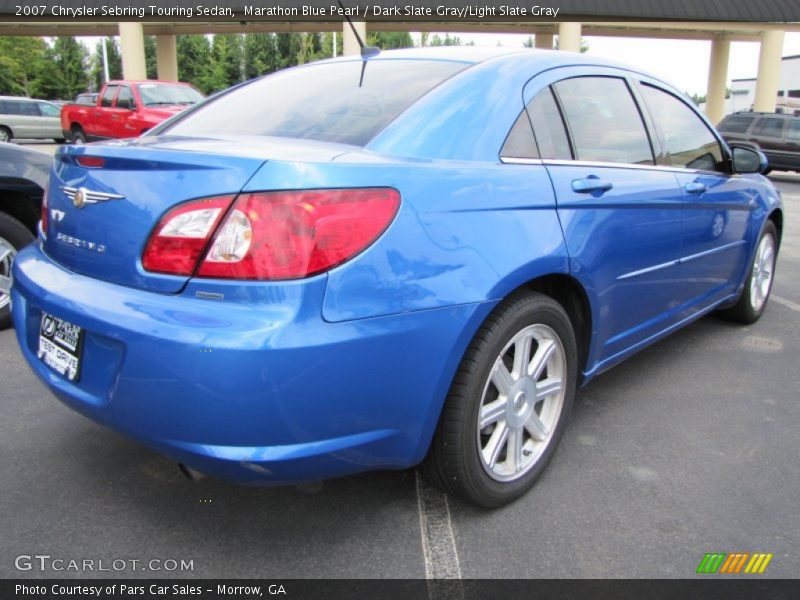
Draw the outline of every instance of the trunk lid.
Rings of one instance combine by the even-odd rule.
[[[264,162],[271,158],[287,160],[310,159],[327,161],[342,153],[342,146],[273,138],[243,137],[219,139],[146,137],[82,146],[67,146],[60,148],[55,160],[48,190],[49,225],[44,245],[46,253],[56,262],[77,273],[123,285],[166,293],[178,293],[190,277],[151,273],[144,270],[141,263],[142,253],[153,230],[165,212],[176,205],[193,199],[217,196],[235,196]],[[82,157],[103,158],[103,167],[84,167],[76,161]]]

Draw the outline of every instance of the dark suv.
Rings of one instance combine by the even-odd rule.
[[[741,112],[726,116],[718,125],[718,130],[729,143],[743,141],[757,144],[767,156],[769,163],[768,172],[772,170],[785,170],[800,171],[800,117],[774,113]]]

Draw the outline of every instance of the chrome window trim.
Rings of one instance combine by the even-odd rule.
[[[535,165],[543,165],[543,160],[539,158],[527,158],[509,157],[505,157],[501,156],[500,159],[501,163],[506,164],[512,164]]]
[[[640,170],[653,170],[691,174],[707,174],[721,176],[730,176],[730,174],[718,171],[710,171],[690,169],[668,165],[648,165],[595,161],[566,160],[558,159],[543,159],[542,163],[546,166],[579,166],[592,168],[616,168]]]

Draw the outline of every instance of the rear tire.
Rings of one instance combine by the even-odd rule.
[[[768,221],[765,225],[760,238],[744,284],[744,288],[737,302],[734,306],[720,311],[720,315],[724,318],[731,321],[744,324],[751,324],[758,320],[762,315],[766,308],[773,282],[778,249],[778,237],[776,227],[772,221]]]
[[[73,144],[78,145],[82,145],[86,143],[86,138],[85,134],[83,130],[80,126],[73,126],[72,130],[72,138],[71,140]]]
[[[9,128],[4,126],[0,126],[0,143],[6,142],[10,142],[13,138],[13,134]]]
[[[11,279],[11,270],[16,253],[22,248],[34,240],[34,236],[20,221],[4,213],[0,213],[0,330],[8,327],[11,323],[10,289]]]
[[[493,508],[503,506],[524,494],[544,471],[560,440],[573,402],[577,380],[578,354],[573,327],[564,309],[550,297],[538,293],[528,292],[516,294],[502,302],[481,326],[469,346],[456,374],[446,401],[428,454],[422,466],[423,475],[444,490],[482,507]]]

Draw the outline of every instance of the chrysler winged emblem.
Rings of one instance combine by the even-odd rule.
[[[87,205],[105,201],[123,199],[124,195],[99,192],[90,190],[84,187],[76,188],[66,186],[62,186],[61,189],[64,193],[72,202],[76,208],[82,208]]]

